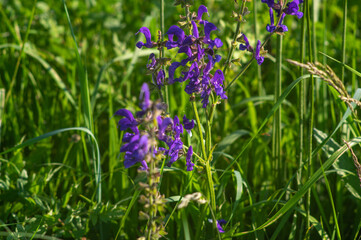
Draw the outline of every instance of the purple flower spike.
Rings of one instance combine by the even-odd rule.
[[[134,119],[133,115],[129,110],[125,109],[120,109],[113,115],[117,115],[125,117],[118,122],[118,125],[119,129],[123,131],[129,128],[135,133],[138,134],[139,132],[138,127],[137,129],[138,122]]]
[[[192,146],[190,146],[187,153],[186,160],[187,171],[192,171],[193,169],[194,163],[192,163],[192,160],[193,150]]]
[[[261,46],[261,42],[262,41],[258,40],[256,49],[255,54],[255,58],[257,61],[258,65],[261,65],[263,63],[264,59],[264,57],[260,55]]]
[[[141,27],[139,31],[135,34],[138,34],[139,32],[143,33],[146,39],[146,43],[144,43],[140,41],[139,41],[136,45],[139,49],[143,47],[144,45],[147,48],[152,48],[153,46],[153,44],[151,40],[151,34],[148,28],[146,27]]]
[[[245,34],[241,33],[243,34],[243,38],[245,42],[245,44],[240,44],[239,49],[243,51],[247,49],[248,51],[250,48],[250,46],[249,41]]]
[[[222,227],[222,225],[226,224],[228,222],[226,220],[222,219],[218,220],[217,221],[217,226],[218,230],[220,233],[224,233],[225,232]]]
[[[198,13],[197,20],[202,21],[202,17],[203,13],[207,13],[208,15],[209,16],[207,7],[203,5],[200,5],[198,9]]]

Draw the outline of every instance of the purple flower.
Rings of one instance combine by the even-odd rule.
[[[148,139],[147,135],[142,135],[140,138],[139,135],[135,135],[129,143],[124,145],[121,149],[121,152],[125,152],[124,160],[124,164],[125,168],[128,168],[139,162],[142,164],[141,170],[147,170],[148,168],[145,158],[146,155],[149,151]]]
[[[270,17],[270,21],[271,25],[268,24],[266,28],[268,32],[272,33],[273,32],[276,30],[276,26],[274,24],[274,20],[273,9],[271,8],[269,9]]]
[[[185,129],[186,129],[188,133],[194,128],[195,124],[193,118],[190,122],[189,118],[188,120],[185,114],[183,117],[183,125]]]
[[[218,230],[220,233],[224,233],[225,232],[222,227],[222,225],[226,224],[228,222],[226,220],[222,219],[218,220],[217,221],[217,226]]]
[[[180,47],[184,39],[185,39],[185,35],[183,30],[177,26],[176,25],[172,25],[167,32],[169,40],[166,43],[166,45],[167,49],[171,49],[176,47]],[[173,41],[174,34],[177,38],[177,41]]]
[[[164,85],[165,73],[163,69],[161,69],[158,74],[156,79],[156,83],[157,83],[159,89]]]
[[[141,27],[139,31],[135,34],[138,34],[139,32],[143,33],[146,39],[146,43],[144,43],[140,41],[135,45],[139,48],[142,48],[144,46],[147,48],[152,48],[154,44],[151,40],[151,34],[148,28],[146,27]]]
[[[156,61],[155,54],[153,53],[151,53],[148,59],[148,64],[146,65],[147,69],[152,70],[150,69],[154,69],[157,64],[157,59]]]
[[[277,30],[277,32],[287,32],[288,30],[287,26],[282,24],[283,21],[286,14],[284,12],[281,16],[281,18],[277,29],[275,25],[274,24],[274,19],[273,10],[271,7],[269,11],[270,13],[270,19],[271,25],[267,25],[266,30],[271,33]]]
[[[193,150],[192,146],[190,146],[187,153],[186,160],[187,171],[192,171],[193,169],[194,163],[192,163],[191,159],[192,161]]]
[[[258,65],[261,65],[263,63],[264,59],[264,57],[260,55],[261,46],[261,42],[262,41],[258,40],[255,53],[254,56],[257,61]]]
[[[288,15],[296,15],[299,19],[302,18],[303,14],[302,12],[299,12],[299,8],[300,0],[295,0],[293,1],[288,3],[286,8],[284,9],[284,13],[286,13]],[[303,1],[301,0],[301,4]]]
[[[209,16],[207,7],[203,5],[200,5],[198,9],[197,19],[199,22],[200,20],[202,25],[202,18],[203,13],[207,13],[208,15]]]
[[[247,49],[249,52],[251,48],[249,42],[249,41],[245,34],[242,33],[243,39],[245,43],[246,44],[240,44],[239,49],[243,51]]]
[[[224,76],[222,71],[218,69],[215,73],[213,78],[212,78],[211,82],[215,89],[216,94],[222,98],[223,99],[227,99],[227,97],[224,92],[222,85],[224,80]]]
[[[223,44],[222,41],[218,38],[217,38],[214,40],[213,41],[210,37],[211,32],[215,30],[217,30],[217,28],[213,23],[207,22],[206,21],[204,28],[205,37],[204,42],[205,44],[209,44],[209,47],[212,49],[215,45],[218,49],[219,48],[224,45]]]
[[[173,62],[169,68],[169,78],[168,82],[169,84],[173,84],[176,81],[181,81],[181,78],[174,79],[174,75],[176,70],[180,65],[181,67],[181,63],[177,62]]]
[[[134,119],[133,115],[129,110],[125,109],[120,109],[113,115],[117,115],[125,117],[118,122],[118,125],[119,129],[123,131],[128,129],[129,127],[134,133],[138,134],[139,132],[138,127],[137,129],[138,122]]]
[[[267,4],[269,8],[273,8],[274,6],[274,0],[260,0],[263,2],[261,3],[266,3]]]

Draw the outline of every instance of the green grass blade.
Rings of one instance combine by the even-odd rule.
[[[313,185],[318,180],[319,180],[323,173],[323,170],[327,170],[333,163],[345,153],[348,149],[347,145],[344,145],[331,155],[331,156],[323,165],[323,169],[319,168],[309,179],[301,188],[300,190],[296,192],[294,196],[288,201],[286,203],[282,208],[267,221],[255,230],[260,230],[269,226],[275,222],[281,217],[289,211],[307,192]],[[361,143],[361,137],[357,137],[359,138],[355,138],[349,142],[350,147],[354,146],[355,145]],[[243,232],[235,234],[231,237],[234,237],[241,236],[252,232],[254,231],[251,231],[247,232]]]
[[[23,52],[38,61],[49,74],[58,86],[64,93],[67,98],[76,110],[77,106],[72,95],[59,75],[44,58],[41,57],[35,49],[29,49],[25,48]],[[21,47],[17,45],[13,44],[2,44],[4,45],[0,45],[0,49],[7,48],[12,48],[17,50],[21,50]]]
[[[356,70],[353,68],[330,56],[322,52],[319,52],[319,53],[332,60],[340,64],[353,73],[358,76],[361,77],[361,73]]]
[[[309,75],[305,75],[300,77],[291,83],[282,94],[272,108],[260,126],[258,130],[252,137],[244,146],[238,154],[236,158],[230,163],[224,171],[224,173],[219,177],[221,178],[233,165],[242,155],[244,152],[259,134],[276,111],[295,86],[304,79],[308,78],[311,76]]]

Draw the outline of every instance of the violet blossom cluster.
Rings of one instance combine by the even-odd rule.
[[[189,121],[184,114],[182,125],[176,115],[174,118],[164,117],[161,115],[165,108],[164,104],[157,102],[153,103],[150,99],[150,94],[148,85],[144,83],[141,89],[140,99],[142,100],[140,104],[141,111],[138,111],[135,118],[129,110],[125,109],[120,109],[114,114],[123,117],[118,123],[118,128],[122,131],[130,130],[132,132],[125,132],[122,140],[123,144],[120,149],[120,152],[125,152],[124,161],[124,165],[126,169],[137,163],[141,163],[141,170],[147,170],[148,168],[147,162],[149,162],[151,158],[158,154],[162,154],[170,158],[168,165],[169,167],[183,155],[183,143],[181,139],[184,129],[189,132],[194,128],[194,120]],[[187,171],[192,171],[194,164],[192,161],[193,149],[190,145],[186,157],[186,161]],[[167,147],[158,147],[158,143],[159,142],[164,142]],[[157,126],[150,127],[151,123],[156,118]],[[154,143],[154,138],[157,142],[157,143]],[[139,128],[143,126],[143,129]]]
[[[139,32],[143,33],[146,39],[146,43],[139,42],[135,45],[139,48],[145,47],[148,48],[159,47],[157,48],[165,47],[168,49],[178,48],[178,53],[183,53],[187,56],[179,62],[172,62],[169,68],[169,75],[167,80],[167,84],[173,84],[176,82],[188,82],[184,91],[190,95],[196,94],[201,96],[204,109],[209,103],[209,97],[213,91],[223,99],[228,99],[223,88],[224,77],[223,73],[219,68],[213,75],[211,72],[215,64],[221,60],[221,56],[215,54],[215,50],[219,48],[224,44],[219,38],[211,39],[211,32],[217,30],[217,27],[212,23],[202,19],[203,14],[208,12],[207,8],[202,4],[198,9],[197,14],[192,15],[190,27],[192,33],[187,36],[182,28],[176,25],[171,26],[166,33],[168,36],[168,40],[162,43],[158,41],[158,43],[152,41],[150,31],[146,27],[142,27]],[[157,59],[154,54],[150,54],[149,61],[147,67],[156,77],[155,81],[159,88],[164,84],[166,78],[164,70],[160,67],[164,64],[164,59]],[[176,76],[176,69],[182,68],[180,76]]]
[[[266,30],[270,33],[274,33],[282,34],[288,31],[288,27],[282,23],[286,15],[294,15],[302,19],[303,13],[299,11],[300,9],[299,4],[304,2],[301,0],[294,0],[286,4],[286,6],[283,6],[283,0],[277,2],[276,4],[274,0],[261,0],[262,2],[267,4],[269,8],[270,20],[270,24],[267,25]],[[257,43],[255,51],[251,45],[250,45],[248,40],[245,34],[242,34],[242,42],[239,47],[242,51],[246,50],[253,53],[256,60],[259,65],[263,64],[264,58],[262,52],[262,48],[260,39]],[[274,19],[274,10],[277,14],[277,17],[280,17],[276,25]]]

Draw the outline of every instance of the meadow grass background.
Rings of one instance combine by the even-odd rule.
[[[65,2],[80,54],[78,55],[63,2],[52,0],[43,1],[1,0],[0,49],[0,134],[0,237],[6,239],[81,239],[116,239],[135,239],[146,224],[137,218],[142,206],[137,200],[137,184],[143,177],[137,173],[137,166],[125,170],[119,150],[122,137],[116,126],[118,119],[112,117],[116,109],[127,108],[134,112],[138,109],[138,99],[141,83],[151,81],[151,76],[146,74],[146,63],[151,50],[138,50],[134,44],[144,36],[134,34],[143,26],[149,27],[154,39],[159,28],[160,1],[71,0]],[[282,103],[281,117],[271,118],[232,167],[224,171],[258,130],[273,106],[279,72],[282,77],[281,93],[295,80],[306,73],[284,60],[288,59],[300,60],[303,49],[305,62],[310,58],[329,65],[343,81],[349,94],[353,96],[360,85],[361,44],[360,35],[361,18],[359,14],[361,7],[359,0],[348,0],[346,16],[343,0],[314,0],[309,2],[309,26],[304,22],[306,39],[302,39],[302,20],[289,16],[284,20],[289,29],[283,38],[282,51],[277,57],[277,37],[273,36],[266,46],[269,56],[260,68],[255,62],[227,92],[228,99],[218,106],[212,129],[212,142],[217,144],[212,162],[217,202],[217,218],[231,219],[225,228],[228,237],[235,235],[234,239],[336,239],[359,239],[361,223],[360,185],[350,154],[346,154],[304,189],[310,190],[310,201],[306,192],[299,191],[306,182],[330,157],[343,143],[342,139],[349,140],[359,136],[360,129],[355,115],[333,135],[334,142],[315,154],[310,165],[299,167],[309,154],[310,116],[314,118],[313,127],[327,135],[317,132],[312,141],[314,150],[318,145],[317,136],[324,138],[336,128],[347,107],[326,83],[315,77],[312,94],[312,81],[307,79],[298,84]],[[211,224],[200,216],[201,207],[192,203],[186,209],[174,211],[166,228],[168,239],[210,239]],[[223,58],[218,68],[224,64],[237,23],[232,16],[232,11],[240,11],[233,0],[221,1],[195,1],[190,10],[195,11],[204,3],[208,8],[211,20],[220,30],[216,34],[225,44],[218,52]],[[185,194],[203,190],[204,173],[200,169],[193,174],[185,172],[185,161],[179,161],[170,169],[166,169],[161,184],[161,192],[168,198],[176,199]],[[267,36],[265,28],[269,21],[268,8],[259,1],[250,1],[246,5],[251,12],[241,26],[241,32],[246,33],[252,44]],[[171,115],[192,116],[192,109],[182,84],[169,86]],[[173,1],[165,1],[165,30],[176,23],[184,10],[173,5]],[[301,196],[287,211],[281,211],[278,220],[273,224],[257,231],[239,236],[243,232],[256,229],[277,213],[294,196]],[[252,56],[236,49],[233,58],[245,64]],[[227,85],[242,67],[234,64],[226,74]],[[99,145],[101,172],[101,200],[99,196],[97,149],[95,142]],[[319,53],[320,51],[346,64],[355,71],[342,70],[342,65]],[[170,200],[166,205],[165,219],[169,217],[176,203]],[[192,139],[195,152],[201,153],[196,131]],[[59,130],[35,143],[34,137]],[[4,153],[8,150],[31,139],[26,146]],[[281,70],[277,70],[276,58],[284,61]],[[174,57],[176,52],[166,51],[166,57]],[[360,157],[360,149],[358,145],[354,149],[356,155]],[[300,132],[300,119],[303,119],[304,129]],[[303,103],[300,96],[301,88],[305,94]],[[155,99],[159,97],[155,91],[151,98]],[[303,175],[294,177],[299,169]],[[311,111],[312,101],[316,111]],[[344,27],[344,15],[348,23]],[[307,218],[311,226],[307,228]]]

